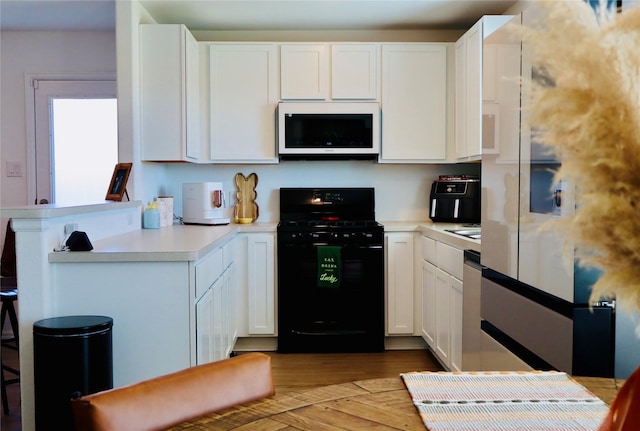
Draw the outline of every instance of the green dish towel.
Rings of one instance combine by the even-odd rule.
[[[317,261],[318,287],[331,288],[336,288],[340,287],[341,279],[341,246],[319,246],[317,249]]]

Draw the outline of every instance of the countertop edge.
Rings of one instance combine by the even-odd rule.
[[[111,237],[95,242],[93,251],[85,252],[51,252],[48,256],[49,263],[105,263],[128,262],[158,262],[197,261],[213,250],[239,234],[246,233],[275,233],[277,229],[277,222],[265,222],[248,224],[233,224],[218,226],[175,225],[170,228],[144,229]],[[428,221],[389,221],[382,223],[386,233],[403,232],[415,232],[461,249],[469,249],[480,251],[481,241],[468,239],[445,231],[445,229],[459,228],[464,225],[449,223],[435,223]]]

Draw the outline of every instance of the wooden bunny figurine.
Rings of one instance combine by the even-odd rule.
[[[258,175],[252,172],[247,178],[241,173],[237,173],[234,178],[237,189],[237,195],[236,193],[237,202],[234,213],[234,223],[251,223],[257,219],[259,215],[259,208],[255,201],[257,195],[255,188],[258,183]]]

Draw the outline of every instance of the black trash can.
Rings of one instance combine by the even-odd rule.
[[[61,431],[74,430],[70,401],[74,397],[113,388],[112,335],[113,318],[103,316],[79,315],[50,318],[37,321],[33,324],[34,347],[34,375],[35,419],[36,431]]]

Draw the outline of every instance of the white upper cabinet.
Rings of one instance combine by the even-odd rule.
[[[379,83],[378,78],[378,60],[379,44],[360,43],[316,44],[297,43],[295,44],[284,44],[280,46],[281,62],[281,100],[373,100],[377,99]]]
[[[327,100],[328,96],[328,86],[329,64],[326,44],[286,44],[280,46],[281,60],[281,99]]]
[[[201,155],[201,145],[199,137],[199,50],[197,42],[185,26],[176,24],[142,24],[140,28],[140,54],[141,122],[142,160],[159,161],[187,161],[198,162]]]
[[[415,163],[430,162],[444,162],[447,158],[447,43],[408,43],[406,44],[382,44],[381,92],[382,120],[382,150],[379,162]]]
[[[379,45],[358,43],[359,44],[337,44],[331,45],[331,99],[353,99],[376,100],[378,96],[379,81],[378,76],[378,59]]]
[[[241,43],[212,43],[209,48],[210,120],[210,161],[217,163],[277,163],[275,116],[278,100],[278,57],[276,44]]]
[[[456,42],[456,95],[455,116],[456,126],[455,130],[456,156],[457,160],[472,160],[479,159],[482,153],[480,135],[481,108],[482,102],[481,89],[482,77],[481,73],[482,59],[482,20],[480,20]]]
[[[455,84],[456,88],[455,105],[455,144],[457,160],[461,161],[480,160],[483,150],[483,120],[490,126],[497,121],[496,117],[483,119],[483,101],[493,102],[496,94],[496,74],[490,51],[485,58],[487,64],[483,64],[483,39],[508,21],[513,16],[507,15],[501,16],[484,16],[465,33],[456,43]],[[495,142],[492,138],[485,141]]]

